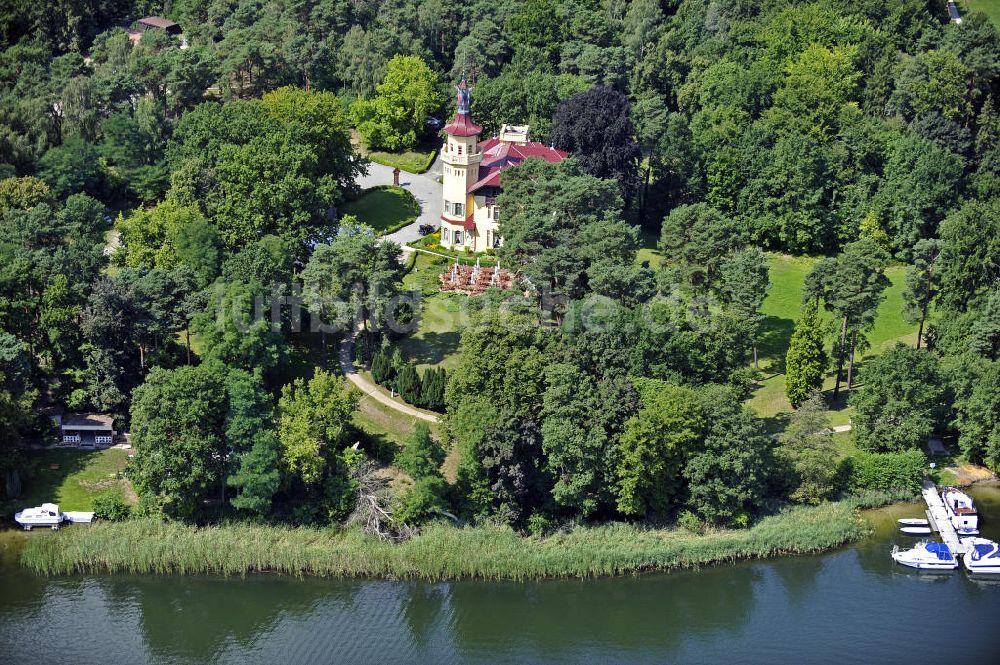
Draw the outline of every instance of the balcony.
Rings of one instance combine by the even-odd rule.
[[[470,164],[476,164],[482,161],[483,152],[480,150],[471,154],[461,154],[446,152],[441,153],[442,162],[455,166],[466,166]]]

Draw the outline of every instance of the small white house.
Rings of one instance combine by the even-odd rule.
[[[60,429],[62,443],[76,445],[82,448],[95,448],[102,445],[111,445],[115,434],[113,427],[113,419],[112,415],[86,413],[88,414],[64,414],[61,419]]]

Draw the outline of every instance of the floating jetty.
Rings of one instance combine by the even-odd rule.
[[[932,530],[938,533],[942,540],[946,543],[953,554],[957,556],[965,553],[966,548],[961,542],[955,529],[948,515],[943,501],[934,483],[928,479],[923,483],[922,495],[928,507],[926,514]]]

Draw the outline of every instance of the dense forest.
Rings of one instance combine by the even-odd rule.
[[[564,520],[630,518],[741,526],[790,502],[817,503],[856,489],[906,487],[924,473],[922,446],[931,434],[954,438],[964,458],[1000,471],[1000,39],[989,19],[974,13],[949,24],[944,2],[930,1],[564,0],[224,0],[37,2],[14,0],[0,14],[0,425],[8,493],[27,461],[15,444],[49,436],[45,406],[113,413],[137,446],[131,474],[142,512],[199,520],[221,509],[245,517],[325,524],[384,510],[399,530],[446,512],[538,532]],[[397,246],[340,212],[366,162],[352,143],[352,129],[367,148],[400,151],[438,142],[436,120],[451,115],[452,86],[463,77],[472,86],[473,116],[491,134],[507,122],[531,124],[532,137],[572,153],[559,165],[530,159],[504,176],[501,261],[520,277],[517,289],[476,298],[445,388],[441,442],[422,426],[398,452],[370,442],[351,421],[360,397],[347,389],[327,343],[285,310],[276,322],[252,316],[254,297],[300,297],[306,314],[342,335],[360,311],[360,357],[413,384],[412,368],[385,366],[398,336],[383,326],[406,271]],[[778,434],[745,404],[760,377],[756,362],[769,279],[766,251],[822,257],[805,279],[805,296],[786,359],[786,393],[795,410]],[[896,345],[856,370],[894,265],[906,265],[905,317],[919,328],[915,346]],[[854,411],[853,436],[862,453],[839,462],[825,412],[846,394]],[[184,33],[126,30],[148,13],[175,19]],[[410,478],[390,490],[374,468],[391,463]],[[647,238],[657,238],[662,266],[636,259]],[[441,474],[446,448],[458,459],[454,483]],[[836,377],[832,394],[818,394],[829,371]]]

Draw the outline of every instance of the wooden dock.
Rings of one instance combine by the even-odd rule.
[[[922,492],[923,497],[929,508],[926,512],[930,527],[938,533],[942,540],[947,544],[953,555],[965,554],[965,547],[960,541],[957,533],[948,515],[942,499],[934,483],[929,480],[925,480]]]

